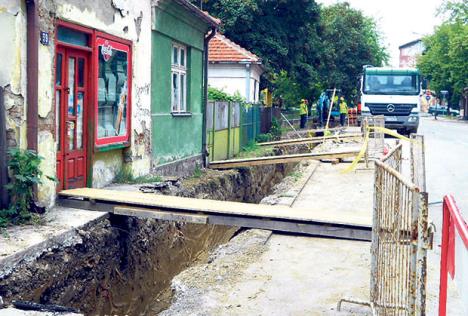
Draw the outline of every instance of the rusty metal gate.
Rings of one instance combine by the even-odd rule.
[[[370,306],[374,315],[425,315],[427,250],[430,246],[430,238],[428,230],[428,199],[427,194],[420,186],[405,178],[402,174],[402,143],[398,145],[382,158],[375,161],[375,182],[371,258],[370,301],[366,302],[352,299],[343,299],[337,304],[340,311],[342,301]],[[424,145],[413,145],[411,149],[411,179],[422,183],[424,176]]]
[[[373,234],[371,250],[371,301],[378,315],[425,315],[426,254],[428,241],[427,204],[427,193],[421,192],[417,186],[403,178],[401,174],[393,168],[381,161],[376,161],[373,230]]]

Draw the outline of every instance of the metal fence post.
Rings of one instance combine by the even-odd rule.
[[[213,115],[212,132],[212,147],[211,160],[214,161],[215,159],[215,155],[214,157],[215,151],[215,140],[216,122],[216,105],[217,105],[216,101],[212,103],[213,109]]]
[[[256,128],[255,127],[255,107],[256,106],[252,105],[251,110],[251,121],[252,133],[252,137],[251,141],[254,141],[255,139]]]
[[[416,315],[417,309],[417,299],[418,287],[417,283],[418,279],[417,272],[418,265],[417,261],[418,247],[419,214],[420,210],[420,195],[416,193],[412,194],[411,203],[411,218],[410,245],[410,257],[411,259],[409,269],[409,278],[408,301],[408,309],[409,315]]]
[[[417,265],[417,269],[418,281],[417,279],[418,288],[416,310],[416,315],[426,315],[426,295],[427,273],[427,250],[430,246],[428,224],[428,195],[425,191],[418,194],[419,198],[419,208],[418,231],[418,242]]]
[[[227,129],[228,133],[227,138],[227,159],[231,158],[231,152],[230,148],[231,142],[231,109],[232,103],[230,102],[228,102],[228,109],[227,107],[228,114],[228,118]]]
[[[372,231],[371,256],[371,267],[370,290],[370,302],[376,302],[378,297],[378,284],[377,280],[378,276],[378,263],[375,261],[378,260],[378,256],[379,234],[377,233],[379,228],[379,223],[378,223],[381,206],[379,201],[382,201],[382,181],[383,181],[381,169],[376,167],[374,175],[375,183],[374,187],[373,220]]]

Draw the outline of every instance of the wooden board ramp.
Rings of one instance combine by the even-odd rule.
[[[62,206],[89,210],[104,211],[116,214],[141,218],[153,218],[162,220],[179,221],[201,224],[207,224],[224,225],[264,229],[276,231],[309,235],[340,238],[356,240],[371,240],[371,220],[357,215],[346,215],[328,210],[315,210],[304,208],[296,208],[266,205],[179,197],[136,192],[86,188],[63,191],[59,193],[58,204]]]
[[[220,161],[214,161],[209,163],[209,168],[216,169],[224,169],[262,165],[278,164],[287,163],[299,162],[303,160],[312,160],[333,159],[337,159],[353,157],[359,153],[359,149],[354,149],[354,150],[331,152],[315,153],[294,154],[290,155],[285,155],[262,157],[247,158],[226,160]]]
[[[351,134],[338,134],[330,136],[309,137],[307,138],[288,139],[270,142],[258,143],[259,146],[287,146],[303,144],[308,144],[321,143],[327,140],[340,140],[357,138],[361,138],[364,136],[360,133],[353,133]]]

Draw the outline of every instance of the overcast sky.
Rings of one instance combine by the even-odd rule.
[[[420,38],[424,35],[431,34],[435,26],[441,24],[441,18],[435,16],[437,9],[442,4],[443,0],[347,0],[352,7],[362,10],[366,15],[371,16],[377,21],[378,25],[384,36],[384,42],[387,47],[390,54],[390,65],[398,67],[399,46],[410,41]],[[316,0],[316,1],[327,5],[345,1],[329,0]]]

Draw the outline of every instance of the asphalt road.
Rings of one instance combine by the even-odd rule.
[[[440,120],[436,121],[432,118],[422,118],[419,133],[425,135],[426,153],[426,169],[427,187],[429,194],[429,202],[441,201],[444,195],[449,194],[453,194],[457,203],[463,214],[465,219],[468,219],[468,123],[444,121]]]

